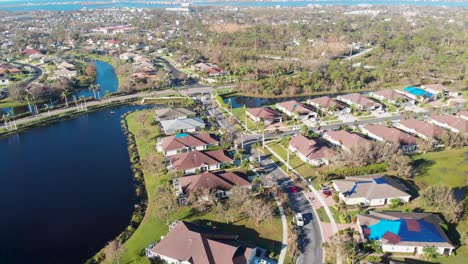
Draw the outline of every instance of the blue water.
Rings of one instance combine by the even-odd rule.
[[[404,91],[406,91],[416,96],[429,97],[433,97],[433,94],[424,90],[413,86],[409,86],[409,87],[404,88]]]
[[[101,88],[99,93],[101,98],[104,96],[106,91],[108,91],[111,93],[118,91],[118,79],[115,73],[114,67],[108,63],[98,60],[93,60],[96,67],[97,74],[95,84],[99,84]],[[76,96],[81,97],[95,97],[92,91],[85,89],[79,91],[75,93]]]
[[[11,11],[24,11],[47,10],[63,11],[78,10],[84,8],[92,9],[103,8],[119,8],[123,7],[144,8],[156,8],[179,7],[180,5],[168,3],[158,3],[123,1],[114,2],[110,0],[101,0],[97,2],[105,4],[95,4],[88,0],[54,0],[30,0],[28,1],[4,1],[0,2],[0,10]],[[303,7],[316,4],[323,5],[357,5],[361,4],[384,5],[404,5],[427,6],[467,7],[468,7],[468,2],[442,2],[403,0],[340,0],[336,1],[332,0],[315,0],[311,1],[289,1],[279,2],[269,1],[257,2],[253,1],[239,2],[213,2],[201,1],[193,2],[193,6],[224,6],[247,7]]]
[[[126,141],[120,123],[120,115],[143,106],[125,106],[113,109],[114,115],[108,110],[83,115],[77,118],[30,130],[24,133],[0,139],[0,235],[0,263],[14,264],[19,263],[82,263],[101,249],[109,241],[115,238],[129,223],[134,207],[134,188]]]

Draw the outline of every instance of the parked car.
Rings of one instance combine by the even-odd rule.
[[[323,192],[324,191],[328,191],[326,190],[331,191],[331,188],[327,186],[324,186],[319,190]]]
[[[293,186],[289,187],[289,188],[292,193],[297,193],[298,191],[297,187],[296,186]]]
[[[331,196],[332,194],[333,193],[329,190],[325,190],[321,192],[327,197]]]
[[[296,213],[295,217],[297,225],[300,226],[304,226],[304,219],[301,213]]]

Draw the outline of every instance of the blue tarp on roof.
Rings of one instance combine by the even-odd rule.
[[[380,184],[388,184],[387,180],[384,178],[380,177],[378,178],[374,178],[375,183]]]
[[[405,219],[393,220],[386,220],[384,219],[373,225],[369,226],[370,232],[369,238],[373,240],[378,240],[388,231],[393,233],[401,237],[401,241],[426,242],[445,242],[438,230],[433,224],[423,220],[415,220],[419,225],[419,231],[410,231],[408,228],[407,223]]]
[[[176,133],[175,138],[183,138],[188,136],[188,134],[186,133],[179,133],[181,134],[177,134]]]

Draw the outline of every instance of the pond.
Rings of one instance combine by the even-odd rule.
[[[86,114],[75,119],[60,122],[49,126],[32,129],[24,133],[0,139],[0,209],[2,213],[0,220],[0,263],[81,263],[99,251],[109,241],[114,239],[129,224],[135,201],[132,172],[130,166],[126,140],[120,125],[120,115],[144,106],[125,106],[109,110]]]
[[[99,90],[100,97],[103,97],[107,91],[113,93],[118,91],[118,79],[113,66],[103,61],[98,60],[94,60],[94,65],[95,63],[97,73],[95,83],[100,85],[100,92]],[[94,92],[87,89],[82,89],[84,90],[77,91],[74,95],[81,97],[94,97]]]

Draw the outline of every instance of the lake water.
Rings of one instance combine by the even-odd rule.
[[[181,5],[168,3],[166,4],[162,1],[138,1],[119,1],[103,0],[97,1],[101,4],[97,4],[87,0],[41,0],[17,1],[4,1],[0,2],[0,10],[11,11],[21,11],[52,10],[61,11],[78,10],[84,8],[92,9],[101,8],[119,8],[123,7],[142,8],[157,8],[178,7]],[[381,5],[405,5],[428,6],[468,7],[468,3],[462,1],[454,2],[436,1],[396,0],[314,0],[310,1],[265,1],[259,2],[255,1],[233,2],[219,2],[199,1],[193,2],[193,6],[223,6],[246,7],[303,7],[311,5],[358,5],[362,4]]]
[[[19,135],[14,135],[0,140],[0,209],[2,213],[0,219],[0,263],[81,263],[99,251],[109,241],[115,238],[129,224],[134,204],[134,192],[132,175],[127,148],[126,139],[120,125],[120,115],[143,106],[126,106],[114,109],[114,115],[108,110],[92,113],[45,127],[36,128]]]
[[[98,60],[94,60],[94,65],[95,63],[97,73],[95,83],[100,85],[100,97],[102,98],[105,94],[106,91],[111,92],[109,93],[117,92],[118,88],[118,79],[115,73],[115,70],[113,66],[105,62]],[[75,93],[76,96],[81,97],[94,97],[94,93],[86,88]]]

